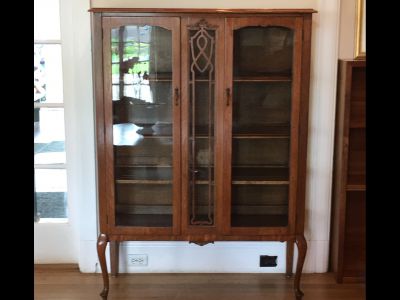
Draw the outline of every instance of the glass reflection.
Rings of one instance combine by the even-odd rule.
[[[66,162],[65,150],[64,119],[64,108],[41,108],[39,114],[39,121],[34,123],[34,160],[35,164],[62,164]]]
[[[62,69],[61,45],[57,44],[50,45],[42,44],[34,44],[34,102],[39,103],[45,102],[48,103],[62,103],[63,101]]]
[[[171,81],[172,65],[172,47],[171,32],[163,28],[151,26],[140,26],[130,25],[112,29],[111,39],[112,67],[113,101],[116,101],[128,97],[150,103],[154,103],[155,101],[152,89],[150,87],[150,79],[155,80],[166,79]]]
[[[115,213],[115,221],[118,226],[172,227],[172,180],[173,168],[172,147],[173,143],[172,132],[172,31],[156,26],[138,25],[129,25],[112,29],[111,36],[111,45],[113,128],[115,191],[116,200]]]
[[[114,128],[114,145],[133,145],[140,140],[140,136],[159,135],[172,136],[172,108],[171,104],[172,84],[172,35],[170,31],[161,27],[129,25],[113,29],[111,35],[112,81],[112,91],[114,124],[122,124]]]
[[[143,135],[138,134],[137,132],[138,130],[143,129],[143,127],[139,127],[134,124],[124,123],[126,124],[114,124],[113,127],[113,144],[115,145],[124,146],[122,145],[129,146],[134,146],[136,145],[143,139]]]

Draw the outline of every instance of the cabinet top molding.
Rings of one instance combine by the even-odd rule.
[[[175,8],[91,8],[88,12],[101,13],[99,12],[110,13],[169,13],[186,13],[191,14],[195,13],[208,14],[208,13],[213,14],[308,14],[317,13],[317,11],[313,9],[215,9]]]

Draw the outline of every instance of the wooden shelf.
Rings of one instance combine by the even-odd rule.
[[[156,185],[163,184],[172,184],[172,180],[142,180],[124,179],[117,179],[114,181],[118,184],[152,184]]]
[[[215,81],[214,80],[204,79],[196,79],[194,82],[204,82],[208,83],[210,82],[211,84],[215,84]],[[194,80],[190,80],[189,83],[189,84],[193,84],[193,81]]]
[[[365,191],[366,189],[366,185],[364,184],[347,184],[346,189],[346,191]]]
[[[292,81],[292,77],[289,75],[285,75],[281,76],[277,75],[270,75],[268,76],[238,76],[233,78],[233,82],[290,82]]]
[[[260,169],[288,169],[288,166],[286,165],[246,165],[242,164],[244,165],[232,165],[233,168],[243,168]]]
[[[172,214],[159,214],[155,215],[151,214],[138,214],[132,215],[134,214],[116,213],[116,226],[123,226],[146,227],[172,227]]]
[[[231,219],[231,223],[232,227],[279,227],[288,225],[288,214],[280,215],[244,215],[232,214]]]
[[[267,219],[268,215],[287,215],[288,211],[288,205],[232,205],[232,214],[237,215],[254,215],[252,216],[258,215],[258,216],[262,215],[266,217]]]
[[[203,134],[197,135],[196,133],[195,139],[214,139],[214,136],[210,136]],[[191,136],[190,135],[189,140],[193,140],[193,137]]]
[[[353,129],[364,129],[364,130],[366,129],[366,125],[365,124],[353,123],[354,124],[349,124],[349,128],[350,130]]]
[[[288,185],[289,183],[289,181],[271,181],[253,180],[233,180],[232,183],[234,185]]]
[[[165,169],[170,169],[174,166],[170,165],[160,165],[142,164],[143,165],[135,164],[116,164],[115,167],[117,169],[136,169],[145,168],[147,169],[152,168],[156,169],[160,168]]]
[[[166,180],[171,180],[172,176],[172,170],[173,172],[172,166],[158,166],[140,165],[136,166],[128,165],[116,165],[115,172],[115,177],[118,180],[149,180],[153,181]]]
[[[266,135],[260,134],[256,135],[246,134],[236,134],[231,137],[234,139],[270,139],[274,138],[279,139],[287,139],[291,137],[288,135],[283,135],[265,134]]]
[[[126,101],[130,102],[129,104],[133,106],[143,106],[152,107],[156,107],[164,105],[170,105],[170,103],[164,102],[154,102],[156,103],[147,102],[143,101],[139,99],[140,100],[135,100],[134,98],[130,97],[123,96],[125,97],[121,100],[115,100],[118,101]],[[134,102],[137,101],[136,103]]]
[[[210,181],[206,180],[195,180],[195,184],[200,185],[207,185],[209,184],[214,185],[214,181],[211,181],[211,184]]]
[[[116,164],[115,167],[118,168],[172,168],[172,166],[170,165],[141,165],[123,164]]]
[[[283,166],[267,165],[263,166],[245,165],[232,165],[232,182],[247,182],[250,184],[264,184],[260,182],[271,182],[265,184],[273,184],[272,182],[278,182],[278,184],[284,184],[288,183],[289,173],[289,169],[287,166]],[[240,184],[246,184],[244,183],[237,183]]]
[[[116,207],[116,213],[119,214],[145,215],[171,215],[172,213],[172,205],[143,205],[121,204],[117,204]]]
[[[280,136],[283,137],[290,137],[290,124],[279,124],[261,125],[257,125],[253,124],[253,125],[240,124],[239,126],[234,126],[232,132],[232,137],[236,137],[239,138],[248,136],[251,137],[257,137],[255,136],[264,137]]]

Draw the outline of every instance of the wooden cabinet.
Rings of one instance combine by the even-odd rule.
[[[118,243],[122,241],[139,240],[189,241],[202,245],[216,241],[276,241],[287,242],[287,274],[291,274],[294,242],[299,246],[299,256],[295,279],[295,291],[298,299],[303,295],[298,286],[307,246],[304,237],[304,209],[308,108],[309,75],[312,10],[211,10],[141,9],[112,10],[92,9],[94,73],[96,113],[100,234],[98,244],[98,252],[104,279],[103,298],[108,295],[108,278],[104,253],[107,242],[111,242],[111,273],[117,273]]]
[[[338,75],[338,92],[336,116],[335,148],[333,185],[331,251],[331,269],[335,272],[338,283],[365,281],[365,234],[366,226],[365,222],[366,162],[365,128],[366,64],[365,60],[340,60]]]

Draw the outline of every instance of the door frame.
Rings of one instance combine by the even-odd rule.
[[[149,227],[117,226],[115,223],[115,192],[113,134],[112,95],[111,58],[111,52],[105,49],[111,49],[110,45],[111,37],[111,29],[121,26],[132,25],[145,25],[161,27],[172,31],[172,93],[176,88],[178,93],[171,95],[172,99],[178,95],[181,88],[180,83],[180,17],[102,17],[103,41],[103,64],[104,68],[103,79],[104,93],[103,97],[104,113],[104,120],[105,178],[104,197],[100,197],[100,202],[107,207],[99,212],[104,214],[99,219],[108,220],[107,227],[107,233],[114,235],[122,234],[145,235],[149,234],[160,235],[180,235],[180,201],[181,169],[180,164],[181,160],[180,145],[180,122],[181,124],[180,108],[181,100],[172,101],[173,111],[173,183],[172,194],[173,216],[173,223],[172,227]]]
[[[298,133],[299,135],[299,125],[301,92],[302,50],[303,28],[303,17],[280,17],[272,16],[267,18],[263,17],[241,18],[229,17],[225,19],[225,51],[225,66],[232,66],[225,69],[225,78],[224,87],[233,91],[233,35],[234,30],[250,26],[279,26],[294,29],[293,63],[291,97],[290,152],[290,159],[289,163],[290,169],[289,179],[288,226],[282,227],[231,227],[231,193],[232,171],[231,167],[232,151],[232,118],[233,110],[232,105],[226,106],[223,113],[224,117],[224,142],[223,146],[224,158],[223,193],[224,205],[223,210],[225,214],[223,233],[229,235],[286,235],[295,233],[296,215],[297,182],[299,146]]]
[[[201,240],[205,236],[212,240],[221,232],[223,220],[222,203],[222,172],[217,171],[223,169],[222,158],[222,143],[223,129],[222,118],[218,117],[222,114],[223,104],[224,58],[224,19],[217,17],[181,17],[181,40],[182,58],[181,65],[182,95],[182,196],[182,234],[193,236],[198,235]],[[189,85],[190,51],[188,27],[196,26],[200,21],[205,22],[206,26],[215,29],[215,67],[214,102],[215,107],[214,114],[214,184],[215,188],[214,193],[214,225],[210,226],[192,225],[189,224],[190,213],[189,212],[189,180],[190,176],[189,171],[189,103],[190,99],[189,94],[190,90]]]

